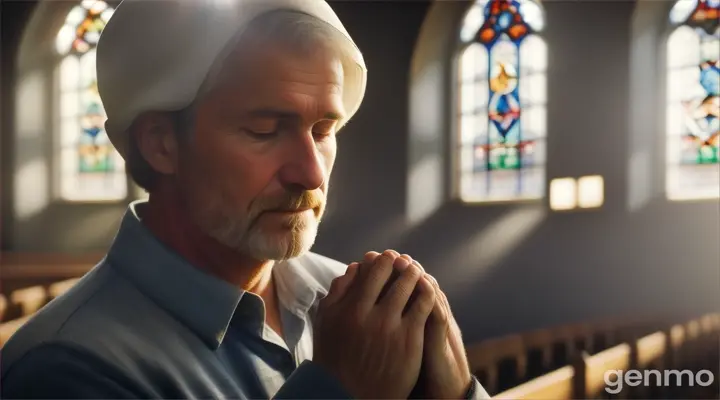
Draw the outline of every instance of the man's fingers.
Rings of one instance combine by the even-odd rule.
[[[339,286],[338,291],[341,292],[340,297],[344,296],[348,289],[350,285],[354,280],[358,272],[359,268],[359,263],[353,261],[348,267],[345,274],[341,277],[341,281]]]
[[[435,290],[432,284],[426,279],[422,278],[417,280],[417,296],[410,305],[403,317],[403,319],[412,325],[414,329],[419,329],[423,331],[426,322],[435,305]]]
[[[424,273],[424,270],[421,265],[414,260],[413,259],[410,255],[406,254],[401,254],[394,250],[391,249],[387,250],[387,251],[393,254],[396,258],[400,258],[404,259],[408,261],[408,263],[414,264],[421,268],[421,269]]]
[[[365,280],[367,276],[370,272],[377,259],[380,255],[380,253],[373,251],[369,251],[364,255],[363,259],[360,263],[359,267],[358,276],[362,276],[361,280]]]
[[[366,253],[363,259],[363,264],[369,266],[373,264],[376,260],[380,253],[379,253],[375,251],[371,251]]]
[[[377,300],[378,304],[383,299],[396,281],[411,264],[406,258],[401,256],[394,259],[393,266],[393,270],[390,278],[385,284]]]
[[[411,262],[418,267],[425,273],[424,267],[420,264],[417,260],[411,259]]]
[[[438,340],[444,340],[446,334],[448,329],[450,316],[449,311],[449,307],[447,303],[447,299],[438,284],[434,277],[425,273],[425,277],[433,287],[435,291],[435,301],[430,318],[431,322],[428,333]]]
[[[348,266],[344,275],[335,278],[332,282],[327,296],[323,299],[325,304],[331,304],[336,302],[344,296],[357,273],[359,263],[355,262]]]
[[[457,360],[466,359],[467,355],[465,351],[461,332],[454,318],[448,299],[444,292],[440,289],[438,284],[434,277],[426,275],[431,280],[436,291],[436,297],[435,306],[431,314],[425,338],[426,342],[431,346],[437,346],[436,349],[444,349],[448,342]]]
[[[357,302],[357,306],[364,312],[369,312],[376,302],[385,284],[390,277],[393,271],[393,263],[395,259],[394,255],[386,251],[382,254],[376,257],[374,264],[370,266],[363,265],[364,271],[360,271],[351,290],[353,293],[353,300]]]
[[[407,266],[413,263],[413,261],[412,257],[407,254],[402,254],[402,255],[396,251],[392,249],[389,249],[385,251],[388,252],[396,257],[396,262],[394,265],[394,269],[398,272],[403,272]],[[407,264],[403,263],[397,263],[397,259],[403,259],[407,261],[408,262]]]
[[[351,287],[350,291],[354,292],[355,300],[359,299],[362,294],[362,290],[363,283],[367,279],[370,272],[377,259],[380,255],[380,253],[373,251],[368,251],[364,256],[362,261],[358,263],[358,271],[356,272],[358,279],[354,281]]]
[[[437,294],[436,299],[442,306],[445,312],[444,320],[449,324],[452,319],[452,313],[450,307],[449,302],[444,292],[441,290],[437,281],[433,276],[427,275],[431,278]]]
[[[359,266],[358,277],[349,290],[354,291],[353,300],[364,304],[363,307],[367,310],[367,303],[362,302],[375,297],[376,304],[380,302],[387,296],[391,289],[410,265],[414,265],[416,269],[419,269],[421,278],[425,273],[422,265],[415,260],[408,254],[402,254],[392,249],[388,249],[381,254],[374,251],[370,251],[365,254],[361,263]],[[406,309],[414,301],[417,294],[410,290],[410,293],[396,293],[393,300],[389,299],[383,303],[387,303],[392,302],[397,308],[403,302]],[[390,276],[386,278],[387,271],[374,271],[379,267],[386,267],[389,261],[391,267]],[[406,290],[408,284],[401,284],[394,292]],[[377,291],[377,285],[382,278],[386,280],[378,293]],[[417,284],[416,280],[413,284]],[[379,262],[382,259],[383,263]]]
[[[386,295],[379,302],[385,307],[391,315],[401,316],[403,310],[422,275],[422,271],[418,268],[410,263],[404,258],[399,258],[395,260],[393,268],[402,271],[399,276],[389,287]]]
[[[369,251],[364,255],[362,263],[363,268],[372,266],[375,262],[380,253],[373,251]],[[409,255],[407,254],[399,254],[396,250],[389,249],[384,252],[397,258],[401,258],[406,259],[409,263],[413,263],[419,266],[423,271],[422,266]]]

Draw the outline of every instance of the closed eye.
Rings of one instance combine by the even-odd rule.
[[[276,130],[272,131],[254,131],[246,128],[242,130],[249,136],[255,139],[263,140],[267,140],[276,137],[278,133]]]
[[[315,124],[312,129],[313,135],[322,137],[326,137],[331,135],[335,133],[335,127],[338,121],[332,120],[324,120]]]
[[[314,136],[318,136],[323,137],[331,136],[334,132],[334,130],[322,131],[314,130],[313,133]]]
[[[280,130],[281,130],[283,123],[280,118],[270,118],[266,117],[260,118],[256,117],[242,124],[241,129],[253,138],[264,139],[268,139],[277,135]]]

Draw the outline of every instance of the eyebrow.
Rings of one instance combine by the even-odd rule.
[[[297,120],[301,118],[298,113],[279,109],[271,108],[259,108],[248,112],[248,115],[253,118],[275,118],[292,119]],[[340,113],[334,112],[326,112],[323,118],[326,119],[338,121],[344,117]]]

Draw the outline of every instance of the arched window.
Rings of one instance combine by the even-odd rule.
[[[542,198],[545,194],[546,81],[547,45],[538,33],[544,28],[544,11],[535,0],[476,0],[467,13],[460,31],[461,46],[458,67],[459,124],[458,153],[456,168],[458,172],[459,196],[463,201],[476,202],[509,201]]]
[[[117,153],[107,137],[104,127],[106,116],[97,90],[96,77],[95,48],[103,29],[113,13],[113,8],[103,1],[83,0],[69,12],[62,27],[56,36],[56,51],[62,56],[57,72],[57,89],[59,104],[56,127],[58,134],[56,140],[56,161],[59,195],[62,199],[73,201],[96,201],[125,200],[128,195],[128,182],[122,157]]]
[[[669,199],[676,200],[715,198],[720,196],[720,170],[718,148],[720,141],[720,0],[678,0],[670,12],[670,22],[674,28],[667,41],[667,173],[666,190]]]

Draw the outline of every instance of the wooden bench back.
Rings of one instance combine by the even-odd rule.
[[[524,399],[573,399],[602,397],[606,387],[606,374],[612,370],[620,371],[649,369],[658,365],[666,369],[696,361],[707,355],[709,349],[717,348],[720,337],[720,313],[714,313],[680,324],[671,325],[663,331],[657,331],[627,343],[620,344],[591,356],[585,353],[578,355],[572,365],[566,366],[537,378],[497,394],[494,398],[519,400]],[[640,390],[633,397],[645,398],[642,388],[629,390]]]
[[[631,345],[627,344],[621,344],[590,357],[583,357],[581,364],[583,366],[574,365],[575,371],[579,378],[583,378],[580,382],[582,381],[584,388],[579,391],[592,394],[600,393],[605,386],[605,375],[607,371],[614,370],[625,370],[629,369],[630,363]]]
[[[7,308],[7,300],[4,295],[0,294],[0,322],[4,320],[3,317],[4,319],[5,312]]]
[[[499,394],[492,398],[509,400],[526,399],[541,400],[554,399],[569,399],[573,397],[573,387],[574,369],[570,366],[566,366],[515,387]]]
[[[499,387],[499,363],[505,360],[512,360],[515,364],[515,375],[517,380],[524,380],[529,374],[528,367],[528,354],[531,350],[540,351],[542,370],[549,370],[552,364],[554,348],[557,344],[561,344],[565,353],[565,359],[570,360],[574,358],[578,351],[577,343],[582,340],[585,349],[593,349],[595,337],[603,337],[606,345],[614,343],[623,333],[623,329],[628,326],[638,325],[638,323],[631,324],[627,318],[610,318],[591,322],[574,323],[541,329],[519,334],[514,334],[483,341],[475,345],[468,346],[467,351],[469,363],[473,372],[482,377],[483,385],[490,391],[497,391]]]
[[[42,286],[33,286],[16,290],[11,293],[10,298],[11,302],[21,308],[23,316],[31,315],[41,308],[42,306],[46,304],[48,298],[46,289]]]
[[[94,267],[104,257],[104,253],[89,253],[75,254],[0,252],[0,293],[8,297],[11,292],[27,287],[39,285],[47,286],[55,282],[82,276]]]
[[[51,299],[58,297],[67,291],[75,285],[81,278],[73,278],[51,284],[48,288],[48,294]]]
[[[51,283],[48,287],[41,285],[35,285],[16,289],[8,294],[10,301],[5,296],[0,294],[0,322],[6,321],[6,317],[10,319],[18,318],[33,314],[50,301],[64,293],[77,283],[82,278],[73,278]]]
[[[11,295],[12,301],[20,304],[24,312],[23,316],[0,324],[0,347],[26,322],[31,318],[34,313],[44,305],[47,301],[58,297],[68,290],[78,282],[81,278],[75,278],[57,282],[46,289],[40,286],[32,287],[14,291]],[[0,301],[4,300],[4,296],[0,296]]]
[[[33,315],[29,315],[24,317],[16,319],[0,324],[0,347],[4,346],[4,345],[20,327],[22,327]]]

